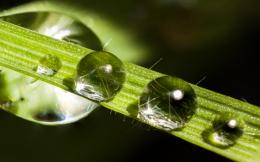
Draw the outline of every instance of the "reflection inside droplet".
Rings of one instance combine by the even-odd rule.
[[[41,112],[37,113],[34,117],[35,120],[45,122],[45,121],[47,122],[51,122],[62,121],[66,118],[62,115],[64,114],[60,114],[55,112],[49,111],[45,111],[47,112]]]

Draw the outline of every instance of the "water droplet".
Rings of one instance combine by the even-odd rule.
[[[88,115],[99,106],[99,105],[87,99],[53,86],[40,81],[35,82],[31,84],[32,78],[30,78],[12,71],[6,70],[7,77],[5,78],[8,84],[5,86],[10,94],[7,95],[12,96],[14,101],[10,101],[0,102],[0,108],[1,108],[20,117],[40,124],[49,125],[60,125],[74,122],[79,120]]]
[[[45,96],[49,94],[49,96],[45,100],[49,102],[51,102],[50,103],[42,105],[43,106],[35,106],[33,111],[33,109],[28,109],[28,111],[25,118],[27,118],[35,122],[36,122],[47,125],[57,125],[71,123],[79,120],[88,115],[99,106],[99,105],[93,102],[82,97],[80,97],[72,93],[63,90],[59,88],[54,88],[53,86],[49,85],[49,87],[46,85],[43,86],[49,91],[45,91]],[[35,94],[39,100],[41,95],[43,94]],[[25,114],[23,114],[23,117],[25,117]],[[50,91],[54,90],[54,92]]]
[[[181,79],[174,77],[167,76],[163,76],[152,81],[148,84],[140,98],[139,103],[138,118],[146,123],[161,129],[168,131],[181,128],[185,126],[185,125],[191,118],[195,112],[196,108],[196,96],[194,91],[190,85],[186,82]]]
[[[206,130],[202,133],[204,141],[214,146],[222,148],[227,148],[234,145],[235,144],[237,139],[241,136],[243,132],[242,127],[242,121],[237,118],[224,114],[220,119],[216,119],[213,123],[212,128]]]
[[[46,55],[46,56],[42,58],[39,62],[38,67],[37,65],[36,71],[37,73],[42,75],[51,76],[55,75],[61,67],[61,62],[58,57],[57,57],[53,55]]]
[[[1,17],[1,19],[12,23],[21,26],[35,31],[47,36],[49,36],[56,39],[68,41],[86,47],[90,48],[94,50],[101,50],[102,48],[102,44],[101,42],[95,34],[84,24],[76,19],[73,18],[66,15],[54,12],[30,12],[26,13],[23,13],[6,16],[5,17]]]
[[[79,94],[90,99],[97,101],[106,101],[112,99],[121,88],[125,80],[125,72],[123,64],[117,57],[110,53],[101,51],[103,52],[94,52],[85,56],[80,62],[77,67],[77,76],[75,80],[75,91]]]

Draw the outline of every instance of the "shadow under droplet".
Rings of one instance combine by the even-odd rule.
[[[138,102],[135,102],[131,103],[127,108],[128,113],[129,111],[130,117],[136,118],[138,114]]]
[[[73,91],[74,87],[74,80],[71,78],[67,78],[63,79],[63,85],[65,85],[68,89],[69,91]]]

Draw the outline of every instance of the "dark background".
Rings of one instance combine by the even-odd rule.
[[[135,32],[137,37],[148,44],[152,51],[150,59],[145,61],[143,66],[149,67],[160,58],[164,59],[153,69],[164,73],[178,76],[195,84],[205,76],[205,80],[201,82],[200,86],[231,96],[238,99],[242,99],[256,105],[260,105],[259,94],[260,89],[259,68],[259,60],[257,56],[260,50],[260,6],[258,0],[228,0],[209,1],[193,0],[127,0],[123,1],[109,0],[88,0],[76,5],[82,5],[103,14],[116,23]],[[111,112],[103,108],[98,110],[88,117],[74,124],[57,127],[48,127],[35,124],[16,117],[4,111],[0,111],[0,137],[1,141],[0,154],[0,161],[11,162],[26,162],[30,161],[45,162],[55,162],[59,161],[66,162],[102,162],[163,161],[189,162],[194,161],[230,161],[222,157],[165,133],[154,130],[133,120]],[[0,1],[0,8],[5,9],[26,2],[21,0]]]

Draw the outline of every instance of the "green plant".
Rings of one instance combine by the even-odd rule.
[[[237,161],[257,161],[259,157],[258,151],[259,147],[258,135],[259,131],[259,119],[260,112],[258,107],[231,98],[199,87],[191,84],[197,96],[198,107],[194,116],[181,131],[170,131],[170,133],[183,139],[217,153]],[[77,65],[85,55],[94,51],[74,44],[56,40],[6,22],[0,21],[0,48],[1,54],[0,61],[0,65],[25,74],[34,78],[42,80],[48,83],[70,91],[69,81],[75,77]],[[136,118],[137,110],[137,103],[145,88],[148,83],[157,78],[166,75],[126,62],[124,64],[126,71],[126,81],[120,91],[113,100],[99,103],[105,107],[130,117]],[[237,140],[235,146],[224,148],[208,144],[205,140],[203,136],[205,130],[211,131],[215,119],[224,117],[229,119],[229,115],[223,115],[224,113],[231,114],[231,118],[235,117],[242,120],[243,133]],[[44,57],[48,53],[57,56],[63,65],[56,75],[51,77],[38,74],[34,69],[38,66],[40,58]],[[38,12],[42,6],[41,10],[50,9],[54,9],[54,5],[50,3],[43,7],[41,3],[37,9]],[[2,15],[12,14],[18,10],[11,10]],[[27,5],[23,11],[32,10]],[[93,28],[98,36],[100,33]],[[99,23],[102,25],[102,18]],[[31,6],[37,6],[37,3]],[[113,50],[108,50],[112,52]]]

